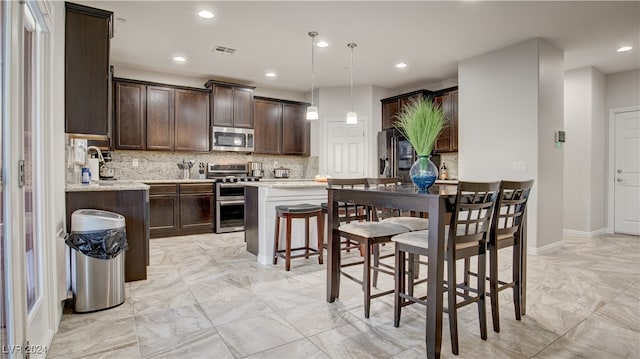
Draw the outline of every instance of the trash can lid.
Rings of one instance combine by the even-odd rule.
[[[117,213],[102,210],[90,209],[80,209],[73,212],[71,218],[71,232],[85,232],[120,228],[125,227],[125,217]]]

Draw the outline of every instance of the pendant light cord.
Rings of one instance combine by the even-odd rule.
[[[313,31],[312,31],[307,34],[311,37],[311,46],[312,50],[311,54],[312,56],[311,63],[312,67],[311,72],[311,85],[312,89],[311,94],[311,104],[313,107],[314,103],[314,80],[315,58],[315,38],[318,34],[317,32]]]
[[[353,49],[358,45],[355,43],[350,43],[347,45],[351,50],[351,55],[350,74],[350,88],[351,106],[351,110],[353,113]]]

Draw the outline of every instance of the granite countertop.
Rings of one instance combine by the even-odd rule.
[[[244,185],[249,186],[257,187],[276,188],[299,188],[320,187],[325,188],[328,184],[325,182],[317,182],[313,180],[309,179],[270,179],[262,180],[255,182],[243,182]]]
[[[97,182],[86,185],[82,184],[67,184],[65,188],[66,192],[73,192],[96,191],[122,191],[145,190],[149,190],[149,186],[145,184],[140,181],[126,180],[102,180]]]
[[[140,180],[139,182],[150,184],[171,183],[214,183],[214,179],[164,179],[162,180]]]

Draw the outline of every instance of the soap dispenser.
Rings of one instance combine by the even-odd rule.
[[[440,170],[440,179],[442,180],[446,180],[449,178],[448,173],[447,166],[446,168],[446,164],[443,160]]]

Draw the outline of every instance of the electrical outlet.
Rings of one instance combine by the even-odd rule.
[[[518,172],[520,173],[527,172],[527,162],[523,161],[514,161],[512,165],[512,172]]]
[[[273,167],[276,168],[280,165],[279,164],[277,161],[274,161]]]
[[[138,159],[136,158],[135,157],[132,161],[132,166],[134,167],[138,167],[139,163]]]

